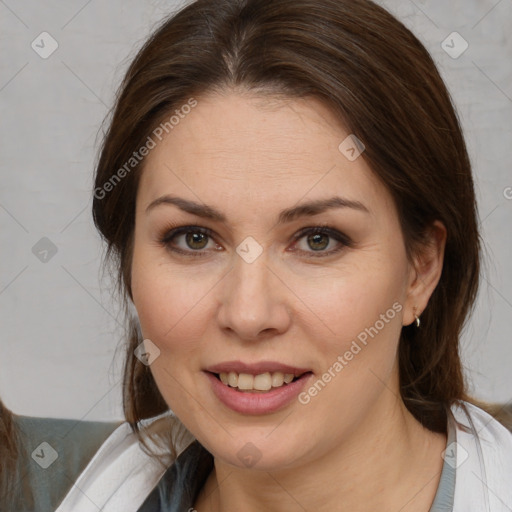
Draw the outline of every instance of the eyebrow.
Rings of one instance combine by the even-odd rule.
[[[304,216],[313,216],[335,208],[349,208],[370,214],[370,210],[361,202],[340,197],[341,196],[335,196],[327,199],[321,199],[308,202],[284,210],[279,214],[277,224],[283,224]],[[188,213],[201,217],[225,223],[227,222],[225,215],[213,207],[171,195],[164,195],[151,202],[146,209],[146,214],[158,206],[163,205],[173,205]]]

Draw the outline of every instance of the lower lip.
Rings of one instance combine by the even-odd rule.
[[[204,372],[210,381],[213,391],[219,400],[225,405],[231,409],[239,413],[256,415],[267,414],[280,410],[290,404],[302,391],[313,374],[309,373],[305,374],[295,381],[264,393],[259,392],[255,393],[239,391],[222,383],[215,375],[209,372]]]

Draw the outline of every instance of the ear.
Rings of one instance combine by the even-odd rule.
[[[435,221],[429,229],[426,242],[419,247],[413,257],[413,263],[410,269],[409,275],[407,297],[403,319],[403,325],[408,325],[415,321],[415,314],[419,317],[426,307],[431,296],[439,281],[442,272],[447,233],[447,231],[443,223],[439,221]]]

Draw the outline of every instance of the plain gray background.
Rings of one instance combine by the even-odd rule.
[[[0,394],[8,406],[20,414],[88,419],[121,419],[120,381],[123,353],[118,348],[122,334],[116,303],[112,301],[109,281],[100,279],[102,247],[91,218],[92,178],[98,143],[97,134],[128,63],[156,23],[178,6],[177,2],[121,0],[42,1],[0,1],[1,57],[0,98],[1,109],[0,270],[1,353],[0,358]],[[512,311],[512,37],[512,0],[387,0],[380,2],[402,20],[428,47],[449,87],[464,126],[475,175],[482,231],[487,255],[478,306],[463,336],[463,357],[473,392],[480,398],[499,401],[512,400],[512,348],[510,331]],[[40,34],[47,31],[58,44],[57,50],[44,60],[30,44],[40,44]],[[56,253],[34,255],[49,241],[39,242],[45,236],[55,247]],[[454,57],[467,41],[468,48],[461,56]],[[51,48],[49,37],[45,36],[44,52]],[[452,47],[450,56],[441,45]]]

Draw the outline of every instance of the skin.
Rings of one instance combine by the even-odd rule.
[[[194,507],[199,511],[428,511],[438,488],[446,437],[425,429],[406,409],[399,395],[397,349],[401,327],[414,322],[414,306],[420,316],[441,276],[446,230],[438,221],[431,228],[431,244],[408,261],[395,206],[388,192],[361,156],[351,163],[337,148],[349,134],[328,108],[316,99],[282,99],[231,90],[198,98],[198,104],[147,156],[137,195],[135,237],[132,272],[132,291],[144,338],[152,340],[161,353],[149,367],[166,402],[195,437],[214,455],[215,465]],[[233,358],[248,362],[271,360],[313,370],[316,380],[348,349],[359,333],[371,326],[398,301],[402,308],[306,406],[295,400],[279,412],[256,416],[237,413],[218,402],[202,369]],[[311,200],[330,198],[335,194],[362,203],[369,212],[348,208],[335,208],[277,226],[279,212]],[[226,216],[225,222],[198,217],[168,203],[145,209],[164,193],[212,206]],[[178,235],[167,247],[160,241],[170,225],[209,227],[215,235],[187,243],[186,235]],[[328,235],[309,242],[307,234],[297,241],[292,238],[302,227],[328,226],[351,238],[351,246],[344,246]],[[264,251],[253,263],[247,263],[235,250],[248,235],[254,238]],[[248,469],[236,455],[250,441],[262,455],[258,463]],[[316,254],[342,248],[326,257]],[[188,254],[174,253],[169,247],[177,247]]]

